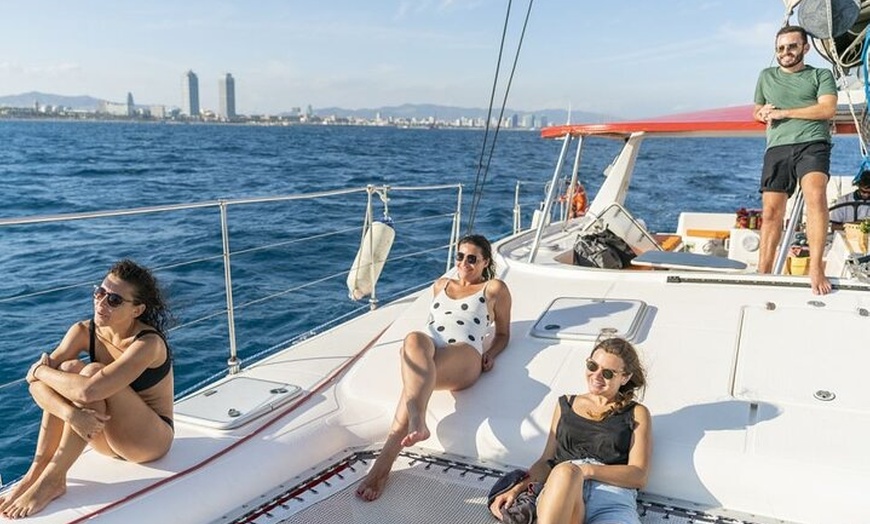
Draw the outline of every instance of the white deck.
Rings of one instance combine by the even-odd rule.
[[[564,265],[551,258],[534,265],[515,259],[527,252],[524,241],[506,241],[498,264],[514,298],[511,345],[472,389],[455,393],[435,392],[427,417],[434,436],[422,444],[427,449],[494,464],[529,465],[540,454],[558,395],[584,391],[583,363],[595,338],[588,334],[611,322],[637,344],[649,374],[649,386],[644,402],[653,413],[654,461],[647,494],[685,500],[712,512],[728,510],[786,521],[857,523],[865,520],[864,496],[870,489],[870,462],[859,443],[861,435],[870,430],[870,414],[860,395],[866,356],[857,337],[870,327],[870,292],[840,290],[822,298],[811,296],[806,278],[627,270],[605,271]],[[69,492],[31,520],[35,522],[72,522],[126,496],[132,499],[92,516],[94,522],[141,522],[144,507],[150,521],[213,522],[270,493],[275,487],[312,476],[331,457],[374,445],[385,437],[400,390],[398,351],[405,333],[424,325],[430,296],[425,290],[418,300],[392,304],[245,369],[242,376],[301,386],[303,395],[236,429],[221,430],[178,420],[176,443],[167,457],[148,465],[134,465],[87,452],[71,471]],[[372,342],[370,348],[335,382],[317,387]],[[576,314],[539,318],[560,298]],[[541,326],[575,319],[563,333],[551,336]],[[210,493],[209,504],[190,503],[200,493]],[[549,246],[571,235],[559,233],[545,240]],[[549,255],[554,258],[562,249],[552,248]]]

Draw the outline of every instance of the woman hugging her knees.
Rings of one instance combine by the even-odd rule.
[[[32,397],[44,412],[33,462],[20,482],[0,497],[0,513],[9,518],[27,517],[43,509],[49,502],[65,493],[67,472],[88,444],[99,453],[137,463],[156,460],[167,453],[173,441],[173,384],[172,355],[164,335],[170,316],[157,282],[150,271],[129,260],[122,260],[114,265],[93,292],[94,318],[74,323],[51,355],[44,354],[28,371],[27,380]],[[89,355],[90,363],[86,364],[77,358],[83,353]]]
[[[501,521],[503,517],[502,510],[510,506],[532,482],[543,482],[543,487],[537,499],[537,523],[542,524],[585,524],[608,523],[639,524],[636,502],[637,490],[646,485],[652,449],[650,414],[646,407],[636,402],[635,397],[646,385],[645,376],[635,348],[623,338],[608,338],[597,343],[586,363],[587,394],[561,396],[553,416],[548,439],[543,453],[529,470],[527,478],[494,498],[489,510]]]
[[[360,483],[355,493],[362,499],[370,502],[379,497],[384,488],[393,463],[403,447],[412,446],[431,437],[425,419],[428,402],[434,390],[462,390],[474,384],[482,373],[492,369],[496,357],[507,345],[510,334],[511,296],[506,284],[495,277],[495,269],[490,242],[482,235],[469,235],[460,240],[457,247],[455,276],[437,279],[432,288],[433,295],[428,322],[424,330],[412,332],[405,337],[400,353],[403,384],[403,389],[389,434],[382,450],[369,473]],[[493,325],[495,330],[492,337],[486,336]]]

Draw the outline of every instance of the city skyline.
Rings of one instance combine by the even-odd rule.
[[[178,74],[191,68],[208,87],[229,71],[245,85],[234,97],[239,113],[272,114],[305,106],[362,108],[425,103],[461,107],[484,107],[489,100],[506,7],[502,0],[401,0],[363,4],[347,0],[302,5],[278,0],[262,0],[255,9],[237,0],[173,2],[158,0],[144,4],[119,4],[96,0],[83,5],[56,0],[10,0],[4,3],[4,18],[16,21],[1,33],[0,95],[37,91],[121,101],[132,91],[141,104],[179,105]],[[751,102],[758,70],[773,64],[773,36],[784,16],[782,0],[666,0],[636,3],[538,2],[532,11],[507,106],[522,110],[569,108],[630,118]],[[496,97],[500,102],[526,9],[514,2],[502,64],[502,82]],[[220,111],[219,92],[211,87],[200,92],[199,107]],[[809,63],[827,65],[813,52]]]

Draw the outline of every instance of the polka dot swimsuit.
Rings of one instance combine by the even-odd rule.
[[[485,292],[488,282],[480,291],[462,299],[454,299],[448,296],[446,292],[447,285],[435,296],[432,303],[427,327],[429,334],[433,339],[437,348],[456,343],[466,343],[475,348],[478,352],[483,353],[483,340],[489,328],[490,318],[485,296]]]

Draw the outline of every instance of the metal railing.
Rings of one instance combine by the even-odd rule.
[[[453,253],[460,229],[462,186],[458,184],[426,186],[377,186],[265,197],[217,200],[189,203],[152,206],[127,209],[9,218],[0,219],[0,235],[6,236],[8,230],[40,224],[57,225],[71,222],[130,217],[137,219],[149,215],[182,212],[194,210],[217,210],[220,218],[220,255],[203,253],[198,257],[150,267],[154,271],[187,269],[192,265],[222,260],[226,307],[188,320],[173,327],[172,331],[202,323],[226,315],[228,351],[227,365],[229,373],[237,373],[242,365],[237,351],[236,314],[239,310],[318,285],[347,275],[354,267],[314,278],[295,286],[239,304],[234,296],[233,267],[234,257],[244,254],[253,254],[278,247],[332,240],[359,230],[364,236],[378,205],[373,197],[377,195],[386,212],[388,202],[397,194],[431,191],[456,190],[455,206],[436,213],[431,211],[425,216],[417,216],[395,221],[395,225],[412,225],[416,230],[422,222],[449,221],[448,225],[443,226],[449,239],[446,244],[437,242],[410,252],[397,254],[389,260],[402,260],[410,258],[428,256],[437,251],[447,250],[445,271],[451,269]],[[232,251],[230,208],[305,201],[320,206],[320,199],[339,199],[343,202],[355,195],[366,195],[365,218],[361,226],[334,227],[338,224],[325,217],[325,224],[332,226],[305,236]],[[0,305],[42,299],[51,294],[91,286],[93,282],[69,282],[38,289],[26,287],[24,291],[10,296],[0,296]],[[369,301],[369,308],[375,308],[378,300],[374,281]],[[1,390],[24,379],[17,379],[0,385]],[[427,276],[418,272],[415,276],[424,280]],[[413,283],[407,290],[420,286]]]

